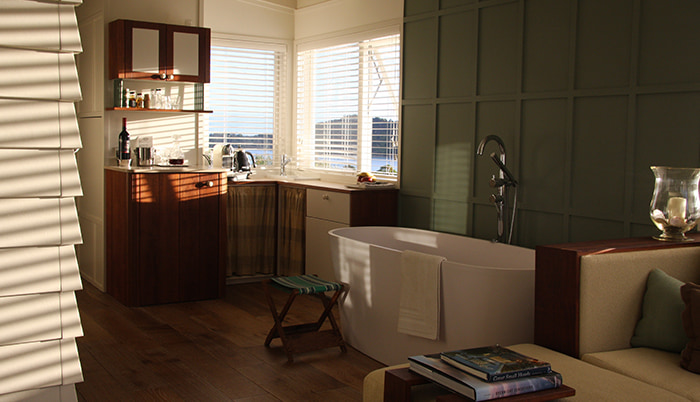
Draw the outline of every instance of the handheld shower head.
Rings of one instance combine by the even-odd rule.
[[[490,155],[491,159],[495,162],[508,179],[514,186],[518,184],[517,181],[513,175],[505,165],[501,161],[496,155],[495,153],[491,153]]]

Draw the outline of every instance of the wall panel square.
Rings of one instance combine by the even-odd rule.
[[[403,99],[410,99],[431,98],[435,96],[436,88],[437,30],[437,18],[432,18],[411,22],[404,24],[403,45],[403,68],[402,73]]]
[[[435,199],[433,203],[433,230],[455,234],[466,235],[466,229],[468,222],[467,215],[468,207],[466,202],[458,202],[447,200]]]
[[[433,189],[433,179],[435,167],[435,145],[434,118],[434,107],[430,105],[416,105],[414,106],[404,106],[403,113],[401,159],[401,189],[407,191],[426,196],[431,196]]]
[[[565,203],[565,189],[567,157],[567,99],[544,99],[542,100],[527,100],[522,102],[522,120],[520,153],[519,202],[528,208],[561,210]]]
[[[575,99],[573,138],[571,207],[576,211],[607,216],[618,216],[622,219],[624,214],[626,161],[625,154],[627,135],[627,96],[611,96],[607,97],[589,97]]]
[[[583,89],[624,87],[630,84],[630,66],[633,43],[633,16],[634,0],[586,0],[578,2],[578,13],[576,47],[576,88]]]
[[[437,117],[435,188],[435,193],[461,201],[466,201],[470,191],[473,161],[476,150],[473,142],[474,134],[474,109],[472,103],[458,104],[438,104]]]
[[[415,228],[432,230],[432,214],[431,199],[427,197],[421,197],[409,196],[402,193],[399,199],[399,213],[401,226]]]
[[[700,31],[698,20],[700,13],[700,2],[694,1],[675,0],[666,2],[656,1],[642,1],[640,21],[639,66],[639,85],[698,83],[698,71],[700,71],[700,52],[698,52]]]
[[[438,80],[438,97],[455,97],[474,96],[476,91],[476,54],[477,32],[477,12],[473,10],[466,12],[446,15],[440,18]]]
[[[523,92],[530,92],[558,90],[564,90],[568,87],[570,27],[572,2],[563,0],[529,0],[525,5],[523,72]]]
[[[520,48],[519,44],[521,40],[519,15],[517,2],[513,2],[480,9],[479,24],[478,86],[479,95],[510,94],[517,92],[519,70]]]

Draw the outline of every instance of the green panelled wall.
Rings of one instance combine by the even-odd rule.
[[[499,170],[487,155],[498,150],[494,142],[488,144],[483,156],[476,157],[476,145],[487,135],[496,134],[505,141],[508,167],[519,180],[518,207],[513,243],[528,247],[563,242],[652,235],[658,232],[647,216],[654,180],[650,165],[700,167],[700,2],[693,0],[405,0],[403,44],[400,225],[491,239],[496,236],[496,212],[488,197],[494,192],[487,182]]]

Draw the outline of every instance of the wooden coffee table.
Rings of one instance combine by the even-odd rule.
[[[385,372],[384,393],[384,401],[389,402],[409,402],[411,399],[411,387],[417,385],[426,384],[432,381],[418,374],[411,371],[406,368],[388,370]],[[556,388],[502,398],[494,399],[500,402],[541,402],[575,395],[575,390],[565,385]],[[464,396],[453,393],[447,393],[437,397],[435,402],[455,402],[470,401],[472,400]]]

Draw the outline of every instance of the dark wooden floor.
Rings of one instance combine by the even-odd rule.
[[[77,340],[85,382],[76,385],[79,401],[361,401],[362,378],[371,371],[383,365],[350,348],[345,354],[336,348],[296,355],[294,363],[289,364],[278,339],[274,339],[270,348],[263,347],[264,340],[273,322],[259,283],[228,286],[225,299],[135,308],[127,308],[86,282],[85,289],[76,293],[85,335]],[[322,309],[321,303],[313,297],[301,297],[296,301],[285,322],[290,324],[314,321]],[[279,292],[279,304],[287,296]]]

